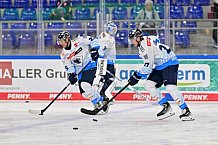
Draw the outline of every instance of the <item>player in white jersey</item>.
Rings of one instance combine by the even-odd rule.
[[[184,100],[182,94],[178,91],[177,86],[177,77],[179,62],[174,52],[166,45],[162,44],[156,36],[143,36],[142,30],[135,28],[137,29],[130,30],[129,35],[129,42],[138,48],[139,52],[139,56],[143,59],[144,65],[142,69],[132,75],[129,80],[130,85],[134,85],[138,83],[138,82],[142,77],[147,78],[145,89],[150,93],[151,97],[158,101],[158,103],[164,108],[156,115],[160,120],[174,115],[175,114],[172,110],[171,106],[168,102],[167,98],[163,97],[159,89],[164,83],[166,90],[172,97],[181,109],[183,113],[178,117],[184,121],[189,120],[194,120],[191,114],[190,110]],[[148,74],[148,79],[147,77]]]
[[[93,59],[92,58],[89,51],[89,48],[91,40],[89,37],[79,36],[76,39],[72,40],[70,39],[70,35],[68,31],[63,31],[58,34],[57,39],[57,43],[63,47],[61,54],[61,61],[62,61],[66,71],[68,75],[68,79],[71,83],[72,85],[76,83],[78,79],[79,88],[80,92],[84,98],[90,99],[93,104],[95,108],[98,108],[105,103],[105,100],[103,96],[100,96],[100,94],[92,88],[93,81],[95,77],[96,69],[96,62],[91,60]],[[107,112],[108,107],[105,107],[102,111]]]
[[[116,53],[115,36],[117,31],[117,27],[115,23],[111,21],[105,23],[104,28],[104,32],[103,32],[91,42],[91,46],[93,50],[92,53],[92,55],[96,55],[97,54],[96,60],[98,60],[98,66],[102,66],[97,68],[101,69],[105,69],[105,74],[101,74],[100,78],[101,77],[98,90],[102,96],[109,98],[111,98],[113,97],[111,93],[115,86],[115,77],[114,79],[115,73],[115,66]],[[106,64],[104,68],[102,61],[106,61],[105,64]],[[98,58],[99,56],[99,60]]]

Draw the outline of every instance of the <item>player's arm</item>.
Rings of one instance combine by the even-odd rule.
[[[145,62],[143,66],[138,72],[134,72],[134,74],[130,77],[129,82],[131,86],[132,84],[132,86],[137,84],[139,80],[143,78],[147,78],[147,76],[152,72],[152,68],[151,65],[152,67],[151,63],[147,62]]]
[[[93,61],[97,61],[97,59],[98,59],[100,55],[99,54],[100,44],[99,46],[97,38],[95,39],[94,40],[90,42],[90,53]]]
[[[145,78],[151,73],[154,65],[154,58],[155,54],[154,49],[155,51],[154,47],[157,46],[153,43],[153,39],[149,38],[151,37],[146,37],[146,38],[143,43],[144,47],[145,48],[143,54],[142,52],[142,57],[144,61],[144,63],[143,67],[139,70],[138,75]]]
[[[100,58],[104,58],[105,54],[105,50],[109,48],[108,47],[104,45],[102,47],[101,45],[99,49],[98,53],[99,51],[99,56]]]
[[[77,77],[75,64],[74,66],[73,62],[72,64],[70,60],[65,60],[67,59],[62,58],[62,62],[66,71],[68,75],[68,79],[71,83],[72,85],[76,83],[77,81]]]
[[[112,41],[106,38],[102,38],[101,41],[103,42],[99,42],[103,45],[100,46],[99,52],[100,58],[104,58],[105,55],[109,48],[110,50],[111,46],[112,48],[111,43],[110,41]]]
[[[142,57],[144,61],[144,65],[143,66],[139,71],[134,73],[133,76],[130,77],[129,82],[131,86],[136,85],[141,78],[147,78],[147,77],[152,71],[154,63],[154,53],[153,49],[154,50],[152,45],[154,44],[150,43],[150,40],[146,40],[147,42],[142,45],[146,46],[145,45],[149,46],[145,48],[143,53],[139,55],[143,56]]]

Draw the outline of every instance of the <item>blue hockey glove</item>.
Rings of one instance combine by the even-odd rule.
[[[77,75],[74,73],[69,73],[68,75],[68,79],[73,86],[77,81]]]
[[[128,81],[131,86],[132,86],[136,85],[141,78],[141,76],[139,76],[138,77],[137,72],[133,72],[135,73],[130,77]]]
[[[97,60],[99,57],[98,49],[91,49],[90,52],[91,56],[93,61],[97,61]]]

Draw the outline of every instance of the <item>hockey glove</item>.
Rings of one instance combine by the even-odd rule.
[[[73,86],[77,81],[77,75],[74,73],[69,73],[68,75],[68,79]]]
[[[91,56],[93,61],[97,61],[97,60],[99,57],[98,49],[91,49],[90,52]]]
[[[133,72],[135,73],[130,77],[128,81],[131,86],[132,86],[136,85],[141,78],[141,76],[139,76],[138,77],[137,72]]]

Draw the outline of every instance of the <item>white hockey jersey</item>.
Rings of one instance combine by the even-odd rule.
[[[106,32],[102,32],[100,35],[91,42],[91,47],[93,48],[97,46],[100,46],[99,50],[98,51],[98,52],[100,56],[100,58],[103,58],[108,60],[108,62],[112,62],[115,63],[116,55],[116,51],[115,38],[107,33]]]
[[[152,69],[161,70],[167,67],[167,66],[179,64],[179,63],[175,54],[167,45],[162,44],[158,38],[159,37],[153,36],[143,36],[144,40],[143,40],[138,48],[139,52],[139,56],[143,59],[144,63],[144,64],[143,68],[139,71],[139,74],[150,74],[152,71]]]
[[[60,56],[64,66],[68,74],[69,73],[74,73],[78,74],[84,67],[86,67],[85,70],[90,69],[90,67],[94,67],[97,65],[93,62],[91,62],[91,56],[89,52],[89,45],[91,41],[91,39],[89,39],[89,37],[78,36],[76,39],[72,40],[71,41],[71,48],[70,50],[66,50],[64,47],[63,49]],[[88,62],[89,64],[87,68],[87,66]]]

